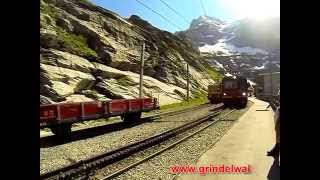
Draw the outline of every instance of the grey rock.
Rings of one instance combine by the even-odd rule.
[[[200,55],[199,51],[192,46],[190,41],[186,41],[171,33],[158,29],[136,15],[126,19],[117,14],[84,1],[68,0],[49,0],[40,2],[42,9],[41,13],[40,46],[41,71],[40,76],[41,82],[40,86],[41,94],[57,102],[66,101],[91,100],[122,98],[135,98],[139,96],[139,81],[141,46],[145,42],[144,90],[145,95],[158,94],[162,104],[166,104],[180,101],[184,98],[185,88],[183,81],[186,77],[183,64],[189,63],[191,70],[190,74],[191,88],[200,90],[205,89],[208,84],[215,83],[212,79],[208,79],[204,69],[206,65],[199,61]],[[52,7],[49,12],[44,9],[48,6]]]
[[[40,95],[40,104],[49,104],[56,103],[53,101],[49,98],[42,95]]]

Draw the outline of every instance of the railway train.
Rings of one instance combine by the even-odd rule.
[[[209,99],[211,103],[223,102],[225,106],[236,105],[240,106],[241,108],[246,107],[248,99],[248,89],[250,85],[249,84],[246,78],[239,76],[236,76],[232,77],[224,77],[219,85],[218,85],[214,88],[211,86],[208,87],[208,99]]]
[[[209,85],[208,88],[208,99],[212,105],[213,104],[221,103],[222,88],[221,86],[222,84],[220,83],[216,85]]]
[[[131,123],[140,119],[141,113],[159,109],[159,101],[155,98],[141,98],[137,99],[119,99],[107,101],[93,101],[89,102],[69,103],[60,103],[44,105],[40,105],[40,128],[50,128],[53,133],[58,136],[65,136],[71,133],[71,129],[72,123],[97,119],[101,118],[105,118],[117,116],[121,116],[121,117],[125,123]]]
[[[238,76],[234,77],[224,77],[222,81],[222,98],[221,98],[223,103],[228,106],[233,104],[238,105],[241,107],[246,107],[248,99],[248,90],[249,84],[246,78]]]

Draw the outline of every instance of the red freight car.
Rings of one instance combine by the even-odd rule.
[[[57,135],[65,135],[71,132],[71,124],[77,122],[96,119],[100,118],[104,118],[116,116],[121,116],[125,122],[131,122],[139,119],[142,112],[147,112],[152,110],[159,109],[159,105],[156,98],[143,98],[139,99],[120,99],[108,101],[98,101],[75,103],[61,103],[45,105],[40,105],[40,128],[44,128],[46,127],[50,128],[53,133]]]

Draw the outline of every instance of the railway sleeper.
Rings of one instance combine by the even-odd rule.
[[[245,108],[247,105],[247,100],[237,100],[239,101],[229,102],[224,102],[224,106],[226,107],[237,108],[242,109],[240,108]]]

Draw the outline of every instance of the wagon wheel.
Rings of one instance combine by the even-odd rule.
[[[70,135],[71,131],[71,126],[73,125],[69,124],[62,124],[60,125],[54,126],[50,128],[53,134],[55,134],[57,136],[62,137],[66,137]]]
[[[139,121],[141,116],[141,112],[138,112],[134,113],[126,114],[122,116],[121,116],[124,122],[129,124],[134,123]]]
[[[223,102],[224,106],[224,108],[230,108],[231,107],[231,103],[229,102]]]

